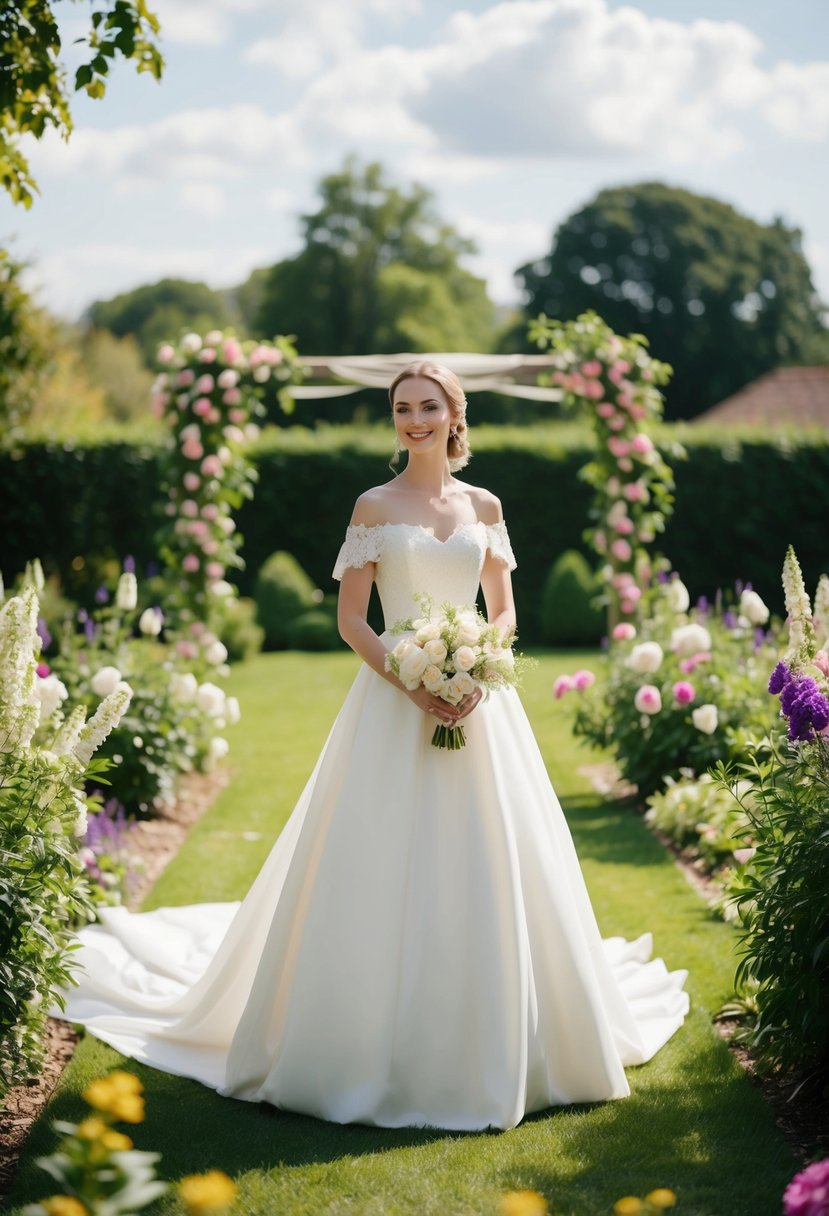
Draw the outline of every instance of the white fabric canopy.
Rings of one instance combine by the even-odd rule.
[[[319,399],[350,395],[359,391],[361,387],[386,388],[403,368],[415,360],[426,360],[443,364],[456,373],[462,382],[466,392],[490,391],[516,397],[542,401],[560,401],[562,393],[559,388],[517,383],[508,377],[523,369],[537,369],[540,374],[554,366],[551,356],[498,355],[452,352],[422,354],[405,353],[382,355],[320,357],[307,361],[320,375],[325,367],[329,374],[352,383],[343,385],[300,385],[291,390],[296,399]]]

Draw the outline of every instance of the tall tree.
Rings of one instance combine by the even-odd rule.
[[[264,334],[295,333],[300,352],[318,354],[365,353],[393,349],[406,339],[414,350],[432,345],[487,349],[492,339],[494,311],[483,283],[460,265],[460,259],[474,251],[474,246],[436,215],[430,192],[416,184],[407,193],[385,181],[381,165],[373,163],[361,168],[350,157],[341,171],[324,178],[320,184],[321,206],[317,212],[302,217],[304,247],[301,253],[272,267],[265,283],[258,328]],[[425,310],[434,307],[436,311],[426,316]]]
[[[66,70],[61,61],[61,39],[53,10],[56,5],[48,0],[4,0],[0,8],[0,185],[15,202],[30,207],[38,188],[18,141],[26,133],[39,139],[50,126],[68,140],[73,127]],[[91,57],[75,71],[74,91],[82,89],[96,100],[105,95],[110,62],[119,56],[134,62],[138,72],[148,72],[159,80],[164,62],[153,38],[159,33],[159,22],[143,0],[118,0],[92,12],[90,30],[85,40]]]
[[[759,224],[721,201],[655,182],[604,190],[558,228],[549,255],[516,271],[526,290],[526,316],[545,315],[567,321],[592,308],[617,332],[640,332],[648,338],[653,355],[674,365],[674,377],[667,391],[666,417],[692,417],[774,366],[811,360],[822,347],[822,311],[801,246],[801,234],[778,219],[768,225]]]
[[[156,349],[161,341],[176,340],[183,328],[203,331],[235,324],[238,315],[227,303],[223,293],[212,289],[203,283],[176,279],[165,279],[153,284],[144,285],[106,301],[95,301],[87,311],[87,318],[94,327],[108,330],[117,337],[134,336],[147,365],[154,364]]]

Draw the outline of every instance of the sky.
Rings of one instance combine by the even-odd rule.
[[[317,208],[319,181],[353,154],[361,161],[380,160],[394,183],[429,187],[440,215],[478,245],[465,264],[487,280],[492,299],[507,306],[520,300],[514,269],[549,252],[556,226],[605,187],[656,179],[719,198],[763,224],[778,216],[800,230],[819,293],[829,302],[829,4],[826,0],[506,0],[470,0],[465,6],[431,0],[150,0],[161,21],[165,70],[161,83],[118,62],[103,101],[74,96],[75,130],[67,144],[54,134],[24,144],[42,193],[29,211],[0,200],[0,242],[31,263],[27,279],[43,304],[58,315],[75,320],[90,303],[168,276],[202,280],[217,288],[237,285],[256,267],[269,265],[301,249],[299,215]],[[83,50],[74,44],[88,29],[88,6],[60,4],[65,60],[73,72]]]

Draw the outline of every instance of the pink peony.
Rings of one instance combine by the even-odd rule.
[[[218,456],[212,454],[205,457],[201,465],[201,471],[205,477],[215,477],[221,475],[222,471],[222,463]]]
[[[247,412],[243,409],[233,408],[229,410],[228,415],[230,422],[239,426],[244,425],[247,419]]]
[[[642,598],[642,591],[640,587],[634,584],[624,586],[621,593],[624,598],[636,603]]]
[[[182,453],[185,459],[193,460],[197,460],[201,459],[204,453],[202,445],[198,440],[192,437],[188,437],[182,445]]]
[[[249,365],[252,370],[260,365],[268,362],[268,353],[266,347],[259,345],[252,350],[249,359]]]
[[[634,701],[635,708],[641,713],[652,715],[658,713],[662,707],[661,693],[656,686],[649,684],[645,684],[640,687],[635,694]]]
[[[605,419],[609,419],[613,417],[616,412],[614,406],[607,402],[602,402],[596,406],[596,411],[599,416]]]
[[[153,394],[151,398],[150,408],[151,412],[155,418],[160,420],[164,415],[166,403],[168,399],[166,394]]]
[[[189,526],[189,533],[198,540],[205,539],[209,534],[208,524],[202,520],[198,519],[192,521]]]
[[[159,348],[157,352],[157,361],[162,364],[167,364],[171,363],[175,356],[175,351],[172,345],[168,343],[164,343]]]
[[[618,432],[624,429],[627,424],[626,420],[621,416],[612,417],[608,422],[608,426],[613,432]]]
[[[619,460],[618,465],[621,472],[630,473],[633,471],[633,462],[629,457],[625,457]]]
[[[679,661],[680,670],[685,674],[691,674],[700,663],[711,660],[711,652],[707,651],[701,651]]]
[[[183,570],[188,573],[194,573],[198,571],[200,567],[199,559],[195,554],[189,553],[183,558],[182,565]]]
[[[677,703],[681,705],[686,705],[690,703],[695,699],[696,693],[693,684],[687,681],[676,681],[672,687],[672,693]]]
[[[575,687],[574,680],[572,676],[566,674],[562,674],[555,679],[553,686],[553,692],[556,699],[561,699],[567,692],[572,691]]]
[[[219,545],[217,541],[211,538],[207,538],[202,542],[201,547],[204,554],[211,557],[216,555],[219,549]]]
[[[214,503],[207,503],[202,507],[201,514],[202,518],[211,522],[217,520],[219,513],[219,507]]]
[[[631,442],[631,449],[635,454],[644,455],[652,451],[655,446],[649,436],[641,432],[636,434]]]
[[[632,551],[630,544],[622,538],[618,538],[610,544],[610,552],[613,557],[620,561],[625,562],[631,559]]]
[[[191,493],[197,491],[201,484],[201,478],[195,472],[189,471],[183,475],[183,483],[186,490]]]
[[[627,598],[623,598],[620,604],[620,610],[626,615],[633,615],[636,611],[637,605],[635,601]]]
[[[647,412],[644,406],[640,404],[632,404],[629,408],[629,412],[632,419],[639,421],[645,417]]]
[[[620,641],[626,641],[633,640],[636,636],[636,630],[634,626],[627,622],[621,622],[614,626],[611,635],[613,640]]]
[[[221,420],[222,416],[219,410],[214,407],[209,410],[205,416],[205,421],[211,424],[218,424]]]
[[[608,371],[608,377],[613,383],[618,385],[624,377],[627,371],[630,371],[631,364],[625,360],[617,360]]]
[[[575,690],[582,691],[592,686],[595,682],[596,677],[593,672],[588,669],[580,669],[574,673],[572,679]]]
[[[206,573],[208,578],[213,579],[220,579],[224,577],[225,569],[221,563],[213,561],[208,563],[206,567]]]
[[[238,383],[239,379],[239,372],[229,368],[222,371],[217,378],[217,384],[222,390],[234,388]]]
[[[829,1216],[829,1157],[811,1164],[794,1176],[785,1191],[783,1196],[784,1216]]]
[[[629,586],[634,584],[635,580],[631,572],[621,571],[613,574],[611,581],[612,585],[618,590],[622,590]]]
[[[626,457],[630,449],[628,442],[616,436],[611,436],[607,442],[607,448],[615,458],[620,459]]]

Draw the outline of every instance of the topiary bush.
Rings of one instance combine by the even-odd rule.
[[[288,632],[288,644],[291,649],[314,651],[327,651],[339,648],[343,644],[340,637],[335,616],[328,610],[320,606],[301,614],[293,620]]]
[[[223,604],[221,617],[218,626],[218,634],[228,653],[228,661],[235,662],[254,657],[261,651],[264,640],[264,629],[256,621],[257,605],[253,599],[245,597],[229,599]]]
[[[543,587],[540,606],[540,627],[542,640],[550,645],[567,646],[592,646],[598,644],[604,629],[604,614],[591,603],[599,591],[596,578],[585,557],[577,550],[566,550],[558,558],[551,568]]]
[[[297,617],[315,608],[314,584],[296,559],[290,553],[280,550],[272,554],[262,565],[256,578],[255,595],[258,621],[264,631],[264,644],[266,649],[284,649],[290,645],[290,629]]]

